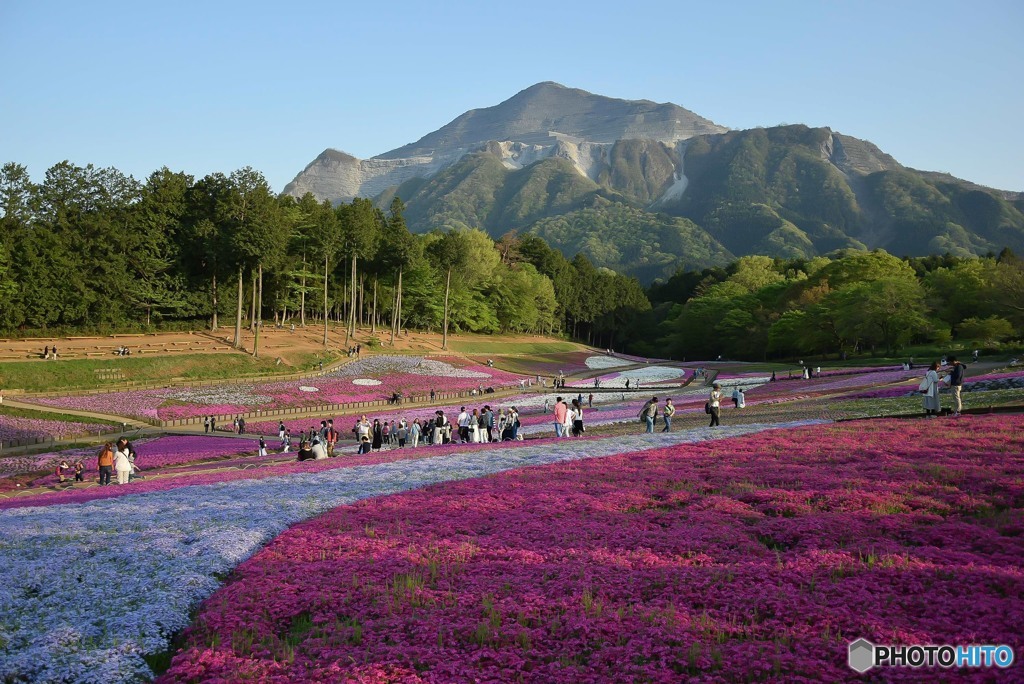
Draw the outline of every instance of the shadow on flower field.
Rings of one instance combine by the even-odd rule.
[[[532,468],[361,501],[293,527],[236,569],[226,585],[205,602],[161,682],[222,681],[554,681],[862,681],[846,665],[847,643],[862,636],[878,644],[1008,644],[1021,654],[1024,608],[1024,416],[975,416],[954,422],[878,420],[809,427]],[[887,669],[886,681],[1020,681],[1024,676],[1016,664],[1008,672]]]

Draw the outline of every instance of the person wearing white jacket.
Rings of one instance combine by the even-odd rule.
[[[127,484],[133,467],[128,454],[127,449],[119,449],[115,452],[114,459],[114,466],[118,485]]]
[[[921,391],[923,395],[923,403],[926,416],[931,417],[939,415],[941,408],[939,394],[939,381],[938,370],[939,364],[933,361],[921,385]]]

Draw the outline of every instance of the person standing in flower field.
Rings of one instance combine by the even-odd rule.
[[[102,486],[109,485],[114,463],[114,455],[112,442],[106,442],[98,457],[99,484]]]
[[[564,426],[568,410],[561,396],[557,396],[554,408],[554,417],[555,437],[562,437],[564,432]]]
[[[411,442],[413,448],[417,448],[421,437],[422,431],[421,423],[419,418],[416,418],[411,425],[409,432]]]
[[[953,396],[953,401],[952,410],[953,418],[959,418],[959,413],[964,407],[964,403],[961,399],[961,392],[964,388],[964,374],[967,370],[967,367],[957,360],[955,356],[950,356],[949,361],[952,365],[949,370],[949,374],[945,378],[946,382],[949,383],[949,389]]]
[[[258,456],[266,456],[267,454],[266,443],[264,437],[261,435],[259,439],[259,445]]]
[[[74,469],[74,478],[75,482],[84,482],[84,473],[85,467],[83,462],[80,458],[75,461],[73,465]]]
[[[508,419],[511,425],[511,438],[514,442],[522,438],[519,437],[518,431],[521,426],[518,410],[514,406],[510,408]]]
[[[664,427],[662,432],[671,432],[671,419],[675,412],[675,408],[672,402],[671,398],[667,398],[663,412]]]
[[[114,469],[116,473],[118,485],[123,485],[128,483],[132,469],[132,464],[126,446],[122,447],[119,448],[114,455]]]
[[[954,355],[949,359],[952,365],[946,379],[951,388],[951,392],[953,396],[953,404],[952,408],[954,417],[959,417],[962,409],[962,403],[961,394],[966,367]]]
[[[466,443],[470,441],[469,432],[469,427],[470,415],[467,411],[465,406],[462,406],[459,414],[457,420],[459,438],[461,442]]]
[[[927,417],[937,416],[941,409],[939,394],[939,381],[938,370],[939,366],[938,362],[933,362],[930,366],[919,388],[923,396],[923,407]]]
[[[286,429],[284,424],[283,421],[279,421],[278,435],[279,439],[283,439],[285,435],[285,429]]]
[[[572,423],[571,432],[572,436],[577,437],[581,437],[584,431],[584,426],[582,406],[581,402],[577,398],[573,402],[571,412],[570,410]]]
[[[329,419],[328,422],[326,436],[327,449],[330,456],[334,455],[335,446],[339,435],[334,426],[333,419]]]
[[[721,385],[714,382],[712,391],[710,393],[708,405],[710,410],[711,420],[709,426],[710,427],[720,426],[720,402],[722,398]]]

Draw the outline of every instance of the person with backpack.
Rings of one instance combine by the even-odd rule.
[[[957,417],[961,416],[962,404],[961,394],[965,372],[967,366],[959,361],[954,355],[949,360],[952,365],[946,377],[946,381],[950,386],[953,399],[952,416]]]
[[[655,396],[645,404],[638,416],[642,422],[646,422],[646,428],[645,433],[654,433],[654,424],[657,416],[658,404],[658,398]]]

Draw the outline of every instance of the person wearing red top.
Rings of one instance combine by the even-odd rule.
[[[561,396],[558,396],[554,408],[554,419],[555,433],[556,437],[564,437],[564,427],[568,409]]]

